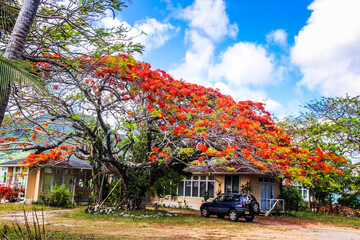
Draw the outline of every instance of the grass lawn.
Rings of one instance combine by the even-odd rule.
[[[43,209],[44,211],[53,210],[59,210],[64,208],[52,207],[50,207],[38,205],[24,204],[5,203],[1,203],[0,206],[0,214],[7,214],[9,213],[23,211],[24,208],[26,212],[32,211],[35,207],[37,211],[41,211]]]
[[[267,239],[270,235],[279,236],[279,239],[297,239],[312,233],[291,228],[291,225],[305,222],[315,225],[320,225],[325,228],[331,229],[341,229],[345,227],[350,227],[353,229],[360,229],[360,219],[332,215],[301,212],[296,213],[296,215],[288,216],[256,217],[253,223],[247,223],[242,219],[238,222],[234,223],[226,219],[219,219],[215,217],[205,218],[201,217],[198,211],[188,210],[162,209],[158,211],[150,210],[145,210],[134,212],[130,211],[126,212],[133,215],[155,215],[165,211],[174,212],[178,212],[178,216],[166,217],[168,216],[145,218],[127,217],[108,215],[96,215],[84,213],[85,207],[78,207],[62,210],[55,208],[44,207],[44,211],[49,214],[46,218],[46,222],[45,227],[48,235],[52,233],[52,239],[60,239],[66,234],[65,239],[149,239],[158,238],[162,239],[176,237],[176,239],[184,239],[197,238],[212,239],[220,237],[229,238],[235,238],[242,235],[249,236],[248,239]],[[23,210],[24,205],[6,204],[0,204],[0,215]],[[7,230],[10,239],[17,238],[12,228],[11,221],[0,218],[0,230],[5,231],[4,225],[8,225],[11,228]],[[25,204],[25,208],[29,215],[32,210],[33,206]],[[42,209],[39,205],[36,209]]]

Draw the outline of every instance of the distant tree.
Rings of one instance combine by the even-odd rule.
[[[299,147],[304,147],[315,153],[318,148],[344,158],[353,159],[353,162],[349,161],[337,165],[341,169],[345,175],[339,176],[336,174],[321,172],[318,176],[311,184],[312,192],[323,205],[332,201],[332,193],[342,194],[351,191],[355,191],[359,192],[358,180],[359,176],[358,168],[359,164],[356,159],[359,155],[360,114],[360,96],[355,97],[345,96],[346,97],[326,98],[319,100],[315,100],[308,104],[304,107],[306,111],[297,117],[289,117],[279,125],[287,130],[288,134],[293,137],[294,144]]]

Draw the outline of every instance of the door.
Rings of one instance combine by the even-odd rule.
[[[263,210],[267,210],[271,208],[270,203],[270,201],[273,197],[273,185],[271,184],[261,184],[260,187],[260,209]]]
[[[209,206],[209,210],[211,214],[219,214],[221,211],[221,206],[223,202],[224,198],[224,197],[225,196],[221,195],[219,196],[213,201],[212,202]]]

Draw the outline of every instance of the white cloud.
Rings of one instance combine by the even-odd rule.
[[[269,55],[263,46],[247,42],[239,42],[229,47],[219,54],[215,54],[215,47],[220,41],[226,37],[236,37],[238,30],[237,24],[231,24],[225,10],[225,5],[224,1],[218,0],[195,0],[192,5],[180,11],[181,19],[189,21],[188,28],[185,33],[185,41],[188,45],[188,49],[182,62],[168,72],[178,79],[182,78],[186,81],[202,85],[207,87],[218,88],[222,93],[230,95],[237,100],[249,100],[265,102],[268,110],[273,112],[282,110],[283,108],[281,104],[269,98],[264,89],[266,85],[271,85],[276,84],[276,80],[281,79],[282,73],[282,68],[276,70],[273,61],[273,57]],[[286,41],[286,33],[279,31],[277,41]],[[281,32],[283,39],[281,39]]]
[[[215,41],[220,40],[224,37],[228,35],[235,38],[238,32],[238,28],[237,24],[230,24],[228,16],[225,10],[226,7],[224,1],[220,0],[195,0],[193,4],[184,9],[178,14],[180,18],[190,21],[189,25],[191,29],[195,29]]]
[[[142,35],[135,39],[137,41],[145,45],[146,51],[163,46],[168,40],[174,36],[179,29],[168,23],[161,23],[156,20],[157,19],[152,18],[148,18],[145,20],[136,22],[133,27],[135,31],[136,31],[140,34],[142,31],[147,34],[146,35]]]
[[[207,38],[201,36],[197,31],[191,30],[187,30],[185,36],[185,41],[190,43],[190,47],[186,53],[185,57],[184,62],[174,69],[168,71],[177,78],[182,78],[187,81],[199,84],[206,86],[209,86],[209,82],[206,79],[207,73],[210,66],[211,62],[214,52],[214,46],[212,42]]]
[[[360,1],[356,0],[345,0],[341,1],[335,0],[315,0],[308,8],[313,11],[306,25],[295,38],[295,44],[291,51],[291,58],[293,62],[299,66],[303,74],[303,78],[297,85],[304,86],[311,90],[317,91],[326,96],[340,95],[346,93],[360,95],[360,15],[358,11],[360,8]]]
[[[287,44],[287,34],[285,30],[281,29],[277,29],[267,34],[266,37],[267,42],[271,43],[272,42],[278,44],[282,46],[286,46]]]
[[[176,35],[179,30],[169,23],[162,23],[153,18],[147,18],[143,20],[135,22],[133,26],[130,25],[126,22],[116,17],[114,19],[111,12],[107,12],[107,16],[101,20],[101,25],[106,28],[112,28],[122,26],[132,30],[127,34],[129,38],[134,37],[133,42],[139,43],[145,46],[145,54],[151,50],[163,46],[170,39]],[[143,31],[146,34],[142,34]]]
[[[242,88],[234,87],[232,86],[219,81],[219,82],[214,83],[213,87],[218,89],[224,94],[232,96],[235,100],[240,101],[253,100],[251,101],[261,102],[265,103],[266,107],[264,108],[268,111],[272,113],[276,112],[279,113],[284,114],[284,108],[282,104],[272,99],[268,98],[266,91],[261,89],[254,90],[247,87],[240,87]]]
[[[267,55],[266,51],[262,46],[246,42],[239,42],[227,49],[220,57],[220,63],[209,69],[209,75],[211,79],[216,79],[225,78],[228,83],[235,86],[254,85],[259,86],[273,82],[272,76],[273,66],[271,58],[266,56]]]
[[[280,103],[269,98],[264,88],[267,85],[275,84],[274,82],[277,78],[275,68],[272,62],[272,58],[268,56],[266,51],[262,46],[251,43],[238,42],[219,55],[220,62],[215,64],[213,59],[219,56],[214,56],[214,44],[208,38],[200,36],[199,32],[189,30],[186,34],[186,40],[190,43],[190,47],[186,54],[184,61],[180,66],[168,72],[178,79],[182,78],[187,81],[209,87],[218,88],[224,94],[230,95],[237,100],[251,100],[266,103],[266,109],[271,112],[282,112],[284,108]]]

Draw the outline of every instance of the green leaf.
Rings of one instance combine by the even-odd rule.
[[[49,92],[45,89],[45,83],[39,79],[37,75],[31,74],[28,68],[29,63],[24,61],[4,58],[5,57],[0,56],[0,98],[4,97],[8,88],[12,85],[13,82],[17,82],[19,84],[29,83],[33,84],[40,90],[45,93]]]

